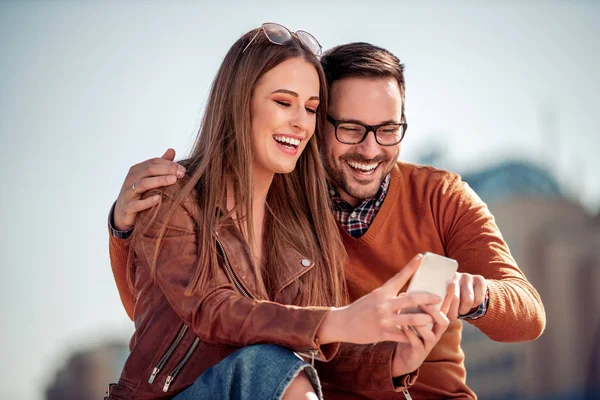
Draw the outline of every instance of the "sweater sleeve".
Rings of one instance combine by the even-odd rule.
[[[126,270],[128,253],[129,249],[127,240],[114,237],[109,232],[109,247],[110,261],[113,275],[122,304],[129,318],[133,321],[133,312],[135,304],[135,298],[129,287],[127,280],[127,275]]]
[[[517,342],[533,340],[539,337],[545,328],[546,319],[544,307],[538,293],[519,268],[502,236],[493,216],[486,205],[470,187],[458,177],[454,177],[443,182],[437,194],[437,199],[440,233],[443,239],[447,256],[456,259],[459,264],[459,272],[483,276],[486,280],[489,296],[489,304],[485,316],[469,322],[478,328],[492,340],[503,342]]]

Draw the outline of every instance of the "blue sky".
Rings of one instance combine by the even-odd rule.
[[[249,6],[242,2],[224,1],[209,5],[199,1],[99,2],[54,1],[8,1],[0,3],[0,141],[3,154],[0,171],[2,187],[0,237],[3,275],[2,340],[4,362],[0,368],[0,398],[42,399],[42,389],[67,351],[108,338],[128,336],[132,328],[121,308],[108,264],[106,214],[130,165],[174,147],[182,156],[190,148],[212,79],[226,51],[241,34],[267,20],[281,23],[293,30],[304,29],[314,34],[325,48],[352,41],[369,41],[395,52],[406,65],[408,131],[401,158],[411,161],[437,144],[445,149],[446,164],[459,171],[471,171],[507,158],[525,158],[549,167],[570,196],[595,212],[600,205],[600,182],[594,174],[600,169],[598,122],[600,53],[598,46],[600,6],[592,1],[474,2],[415,1],[352,3],[337,1],[278,2],[258,1]]]

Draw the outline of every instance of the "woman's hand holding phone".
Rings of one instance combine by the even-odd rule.
[[[422,255],[418,254],[398,273],[379,288],[355,301],[346,307],[335,308],[328,312],[323,321],[317,334],[320,343],[345,342],[360,344],[365,344],[383,341],[392,341],[406,343],[411,343],[412,337],[407,334],[406,329],[398,329],[403,326],[411,326],[422,327],[441,318],[436,314],[432,315],[427,310],[436,309],[435,305],[439,305],[442,299],[435,295],[428,293],[406,293],[398,294],[414,274],[423,259]],[[401,309],[420,307],[427,312],[404,314],[397,312]]]
[[[447,287],[447,294],[440,308],[431,305],[427,305],[420,307],[432,317],[433,321],[433,327],[421,326],[412,326],[402,328],[408,341],[397,344],[392,360],[392,376],[395,377],[401,376],[412,372],[419,368],[433,348],[437,344],[448,327],[450,322],[447,316],[448,311],[453,300],[456,285],[453,280]]]

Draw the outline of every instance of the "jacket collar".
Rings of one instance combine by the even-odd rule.
[[[215,236],[225,252],[226,260],[229,264],[233,273],[243,288],[252,298],[257,298],[256,280],[252,265],[249,247],[242,234],[233,223],[229,224],[221,224],[215,231]],[[281,292],[299,278],[314,267],[315,263],[290,245],[286,245],[283,249],[284,253],[283,263],[276,268],[280,268],[280,275],[281,281],[279,285],[274,291],[275,298],[278,298]]]

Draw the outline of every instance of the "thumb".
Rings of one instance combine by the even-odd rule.
[[[175,157],[175,150],[169,147],[161,157],[163,159],[170,160],[168,161],[173,161]]]
[[[420,264],[423,257],[423,255],[419,253],[399,272],[382,285],[382,289],[387,293],[396,297],[400,291],[406,284],[410,279]]]
[[[441,306],[440,310],[443,314],[447,315],[449,311],[450,306],[453,300],[456,286],[456,282],[454,280],[448,284],[446,296]]]

